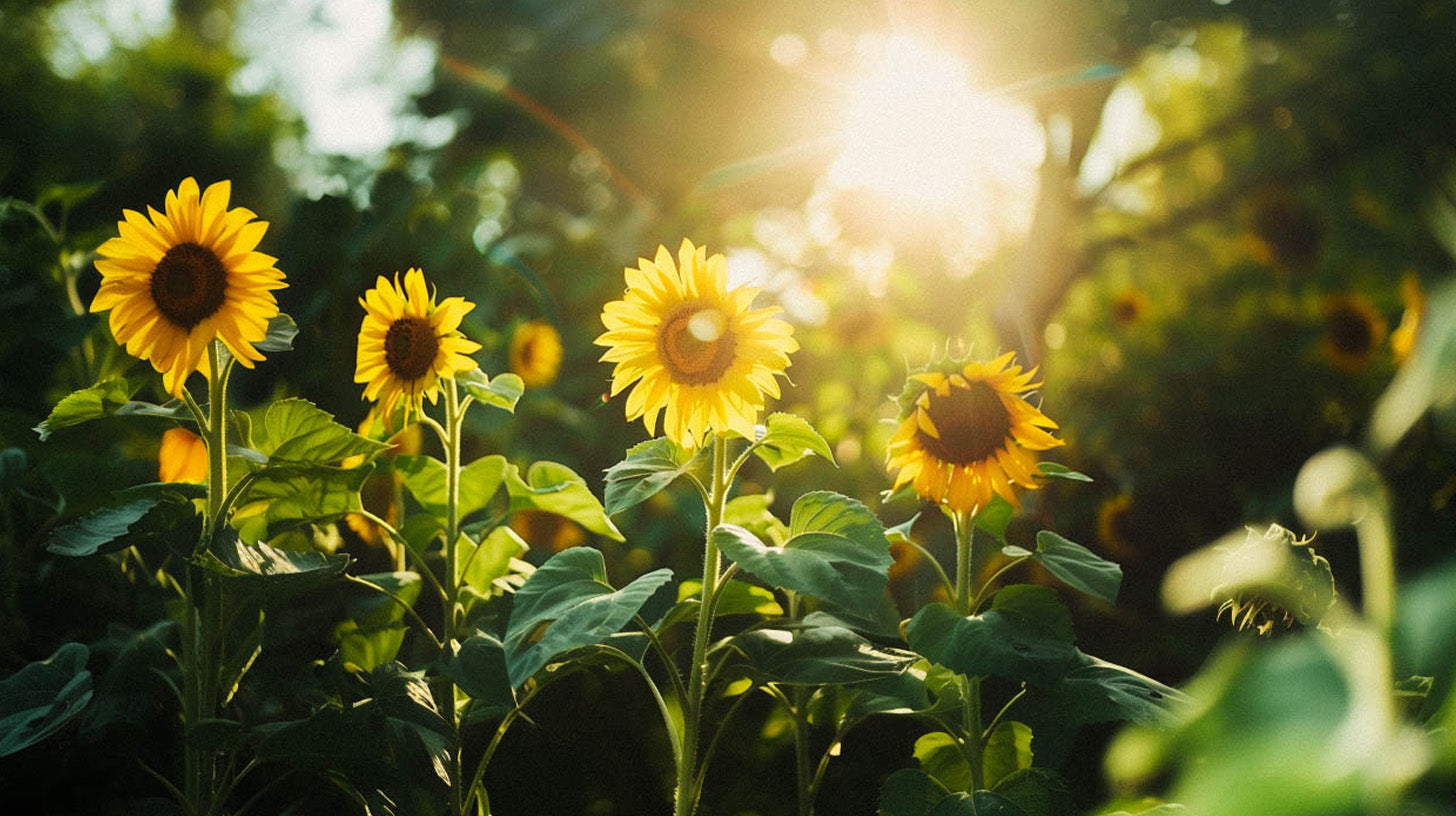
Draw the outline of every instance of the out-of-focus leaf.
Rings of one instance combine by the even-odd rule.
[[[1037,464],[1041,475],[1047,478],[1059,479],[1078,482],[1090,483],[1094,481],[1090,476],[1071,469],[1059,463],[1044,461]]]
[[[780,412],[771,414],[766,421],[763,434],[759,437],[754,453],[774,471],[812,455],[819,455],[835,464],[832,452],[824,438],[804,419],[795,415]]]
[[[61,646],[47,659],[27,664],[14,674],[0,682],[0,757],[10,755],[44,739],[62,728],[83,710],[94,694],[91,674],[86,668],[90,651],[84,644],[68,643]]]
[[[530,466],[523,480],[513,467],[506,473],[506,485],[511,497],[511,510],[536,509],[556,514],[576,522],[588,530],[618,541],[626,540],[608,517],[602,505],[591,492],[582,478],[568,467],[555,462],[539,461]]]
[[[1456,378],[1450,374],[1456,367],[1456,285],[1448,285],[1429,296],[1413,354],[1400,369],[1375,405],[1369,426],[1369,438],[1376,451],[1388,452],[1428,410],[1435,409],[1449,418],[1456,410]]]
[[[1055,682],[1074,666],[1077,657],[1069,615],[1052,590],[1039,586],[1015,585],[999,590],[989,611],[963,619],[944,604],[931,604],[921,609],[908,624],[906,638],[911,648],[936,663],[968,676],[994,675],[1016,680],[1027,680],[1043,685]]]
[[[604,562],[600,551],[579,546],[558,553],[537,569],[517,592],[504,640],[512,685],[518,687],[554,657],[574,648],[600,642],[627,625],[652,595],[670,579],[672,571],[663,568],[642,576],[620,590],[614,590],[607,582]]]
[[[622,461],[606,469],[604,501],[607,514],[613,515],[638,504],[659,492],[680,476],[702,468],[705,461],[705,454],[710,448],[699,449],[696,453],[686,450],[664,437],[649,440],[632,447]]]
[[[456,382],[471,396],[481,403],[513,413],[518,402],[525,390],[524,382],[518,375],[511,373],[502,373],[490,379],[481,369],[477,368],[469,372],[457,375]]]

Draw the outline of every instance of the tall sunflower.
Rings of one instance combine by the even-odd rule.
[[[457,331],[463,318],[475,305],[459,297],[450,297],[437,304],[420,270],[412,268],[407,271],[402,287],[397,274],[392,282],[381,276],[359,301],[366,311],[359,334],[355,382],[365,384],[364,398],[380,402],[380,416],[389,417],[402,398],[407,412],[417,409],[425,396],[434,404],[440,392],[439,381],[476,368],[476,362],[468,356],[482,347]]]
[[[95,266],[104,278],[89,311],[112,310],[108,320],[114,337],[131,355],[147,360],[162,374],[167,392],[178,396],[187,377],[201,366],[208,343],[219,338],[238,361],[248,368],[263,357],[254,346],[265,337],[268,320],[279,313],[273,291],[285,287],[284,274],[274,267],[275,257],[254,251],[268,227],[246,208],[227,209],[232,185],[227,180],[216,182],[200,193],[197,182],[189,177],[165,197],[164,213],[148,207],[149,217],[132,210],[123,210],[125,220],[118,222],[119,235],[100,245]]]
[[[888,468],[897,471],[895,489],[909,483],[923,497],[962,513],[975,513],[997,495],[1019,507],[1013,485],[1026,489],[1038,489],[1036,452],[1063,445],[1047,431],[1058,426],[1023,396],[1040,384],[1032,382],[1036,369],[1023,373],[1021,366],[1011,364],[1014,354],[1007,353],[988,363],[946,359],[910,376],[900,398],[902,422],[888,444]]]
[[[732,431],[750,439],[766,396],[779,397],[777,379],[790,364],[788,355],[798,349],[790,324],[776,317],[780,308],[750,309],[758,287],[728,287],[725,258],[719,253],[711,256],[685,239],[679,249],[677,263],[664,245],[659,247],[654,260],[640,259],[638,267],[625,269],[627,289],[623,299],[606,303],[601,319],[607,329],[594,343],[608,347],[601,360],[615,363],[611,392],[613,396],[636,383],[625,404],[628,421],[641,417],[650,433],[655,433],[656,418],[663,414],[663,434],[685,448],[705,443],[712,432]]]

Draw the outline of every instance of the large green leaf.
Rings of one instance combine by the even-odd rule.
[[[606,483],[604,497],[607,515],[613,515],[638,504],[661,491],[680,476],[702,468],[711,448],[701,448],[696,453],[685,450],[665,437],[652,439],[632,447],[622,461],[607,469],[605,477]]]
[[[1032,761],[1031,730],[1021,722],[1000,722],[989,736],[982,751],[982,780],[985,787],[993,787],[1002,779],[1020,770],[1030,767]],[[915,743],[914,754],[924,770],[950,791],[969,791],[972,783],[970,768],[962,750],[951,735],[942,731],[934,731],[921,736]]]
[[[255,448],[272,462],[304,462],[318,464],[334,464],[353,456],[373,456],[386,449],[387,445],[367,438],[334,421],[334,417],[306,400],[293,398],[275,401],[264,415],[262,422],[252,428],[252,439]]]
[[[262,542],[249,544],[241,540],[235,531],[225,527],[215,537],[209,550],[198,564],[225,578],[238,581],[240,586],[277,596],[304,591],[330,582],[341,576],[353,559],[344,554],[326,555],[316,551],[298,552],[277,549]]]
[[[834,464],[834,457],[827,443],[808,421],[795,415],[781,412],[771,414],[765,423],[763,436],[759,437],[753,452],[774,471],[812,455],[820,455]]]
[[[905,768],[894,772],[887,777],[881,787],[877,811],[880,816],[925,816],[941,801],[950,796],[950,791],[923,770]]]
[[[530,573],[531,567],[518,559],[528,548],[527,544],[511,527],[501,526],[493,529],[477,544],[470,536],[462,534],[457,544],[457,569],[460,573],[458,580],[467,615],[476,603],[518,588],[522,573]]]
[[[846,609],[876,606],[887,582],[887,569],[893,561],[882,524],[858,501],[830,492],[812,492],[802,497],[793,506],[788,539],[783,546],[769,546],[746,529],[732,525],[722,525],[711,532],[715,545],[741,568],[772,585],[816,597]]]
[[[1148,726],[1165,726],[1172,722],[1175,714],[1189,704],[1189,698],[1184,693],[1122,666],[1099,659],[1078,651],[1076,667],[1069,671],[1051,691],[1064,705],[1063,712],[1077,724],[1117,720],[1125,720]]]
[[[906,638],[911,648],[936,663],[968,676],[993,675],[1045,685],[1057,681],[1074,666],[1077,659],[1069,615],[1052,589],[1036,586],[1014,585],[999,590],[989,611],[970,617],[960,617],[947,605],[933,603],[921,609],[908,624]]]
[[[92,675],[86,668],[90,650],[81,643],[66,643],[45,660],[29,663],[13,675],[0,682],[0,757],[10,755],[44,739],[62,728],[83,710],[93,695]]]
[[[1050,572],[1073,588],[1108,602],[1115,602],[1122,578],[1121,568],[1116,564],[1103,559],[1088,549],[1068,540],[1054,532],[1043,530],[1036,535],[1037,550],[1031,556]]]
[[[769,493],[743,495],[732,498],[725,504],[722,523],[735,525],[748,530],[764,542],[775,545],[782,545],[789,537],[788,526],[778,519],[771,510],[773,495]]]
[[[730,579],[726,584],[720,585],[717,602],[714,611],[715,617],[734,615],[756,615],[766,618],[782,616],[783,610],[772,591],[750,583]],[[701,600],[701,580],[694,579],[681,582],[678,587],[678,601],[663,617],[656,627],[659,632],[683,620],[695,619]]]
[[[351,592],[345,603],[346,619],[334,630],[342,661],[368,671],[395,659],[408,629],[405,607],[385,595],[361,587]],[[420,594],[422,583],[420,575],[414,572],[401,571],[357,576],[393,595],[412,607]]]
[[[507,665],[504,643],[491,632],[478,631],[461,643],[455,655],[446,662],[444,671],[460,689],[476,701],[476,708],[488,713],[506,710],[515,706],[516,700]]]
[[[359,491],[373,471],[373,464],[347,469],[324,465],[303,464],[299,465],[272,465],[262,470],[246,492],[247,505],[238,509],[231,520],[245,538],[260,540],[271,538],[283,530],[303,524],[334,520],[347,513],[358,512],[362,507]]]
[[[626,540],[608,517],[604,509],[581,477],[568,467],[555,462],[539,461],[530,466],[524,478],[513,468],[506,473],[506,485],[511,497],[511,510],[536,509],[556,514],[576,522],[588,530],[618,541]]]
[[[523,380],[517,375],[512,373],[504,373],[489,379],[481,369],[477,368],[469,372],[457,375],[456,382],[471,396],[481,403],[513,413],[517,403],[524,393],[525,387]]]
[[[163,405],[131,400],[131,396],[140,386],[140,382],[133,382],[123,378],[111,378],[71,393],[58,402],[46,419],[33,428],[43,442],[56,430],[111,415],[159,417],[179,422],[193,422],[193,417],[181,400],[171,400]]]
[[[952,735],[944,731],[933,731],[920,736],[914,743],[913,754],[923,771],[933,777],[947,792],[969,790],[972,783],[970,766],[962,750]]]
[[[403,479],[406,488],[425,511],[443,520],[447,513],[447,470],[443,463],[431,457],[408,455],[394,458],[394,467]],[[459,518],[463,519],[488,506],[505,480],[511,467],[502,455],[488,455],[472,462],[461,469],[458,503]]]
[[[614,590],[607,581],[604,561],[600,551],[578,546],[558,553],[537,569],[517,592],[504,640],[512,685],[519,686],[553,658],[575,648],[601,642],[627,625],[652,595],[670,579],[672,571],[663,568],[642,576],[620,590]]]
[[[115,551],[127,547],[126,535],[142,518],[159,503],[154,499],[136,499],[120,505],[100,508],[70,524],[54,529],[46,540],[46,549],[56,554],[75,557]]]
[[[1062,777],[1055,772],[1045,768],[1028,767],[1009,774],[993,785],[992,792],[1010,801],[1030,816],[1074,816],[1078,811]]]
[[[784,628],[754,629],[736,636],[729,641],[730,646],[745,656],[755,675],[764,681],[795,685],[849,684],[876,680],[903,673],[919,658],[914,653],[873,644],[853,631],[839,626],[818,624],[807,619],[803,624]]]

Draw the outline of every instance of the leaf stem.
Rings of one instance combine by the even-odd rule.
[[[418,614],[407,601],[395,594],[371,582],[350,574],[345,574],[345,579],[351,583],[364,586],[392,600],[404,610],[416,624],[421,631],[428,637],[438,650],[444,650],[444,643],[436,637],[428,625]]]

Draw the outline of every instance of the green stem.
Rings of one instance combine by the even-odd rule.
[[[684,733],[682,755],[678,768],[674,816],[690,816],[696,808],[698,789],[696,782],[697,744],[700,738],[701,719],[706,687],[705,676],[707,648],[711,638],[713,610],[720,570],[720,555],[711,534],[721,522],[727,491],[726,442],[722,434],[714,434],[713,476],[706,509],[707,517],[701,603],[694,638],[692,658],[687,689],[688,697],[684,702]]]
[[[972,776],[972,790],[980,790],[984,784],[981,703],[980,696],[981,678],[958,675],[957,680],[962,696],[962,748]],[[958,615],[967,616],[972,612],[971,584],[980,574],[986,554],[974,545],[974,517],[966,513],[957,512],[952,515],[957,547],[955,606]]]
[[[446,524],[445,573],[446,607],[443,619],[443,644],[449,655],[454,653],[459,609],[459,585],[457,572],[459,525],[459,493],[462,419],[463,412],[454,380],[450,379],[444,383],[446,415],[444,447],[446,458],[446,493],[447,513]],[[451,776],[453,789],[454,813],[463,814],[466,790],[461,786],[463,741],[460,734],[460,723],[455,703],[455,686],[448,677],[443,677],[439,691],[443,706],[448,708],[448,719],[456,734],[456,743],[452,752]]]
[[[809,742],[809,729],[808,706],[811,696],[809,690],[801,686],[794,686],[791,691],[791,713],[793,717],[793,732],[795,747],[796,787],[799,816],[812,816],[814,803],[811,786],[812,776]],[[788,607],[788,617],[792,623],[800,620],[799,595],[792,591],[787,591]]]

